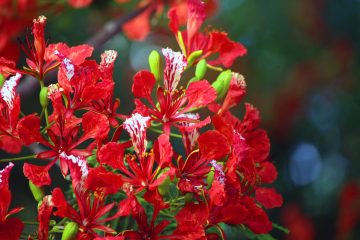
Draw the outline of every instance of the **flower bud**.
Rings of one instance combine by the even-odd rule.
[[[5,79],[4,75],[0,74],[0,89],[2,87],[5,81]]]
[[[79,228],[78,224],[74,222],[70,222],[68,223],[67,223],[64,229],[61,240],[75,240],[78,232]]]
[[[48,88],[46,87],[42,87],[39,94],[40,103],[43,108],[46,108],[48,104]]]
[[[207,63],[205,59],[201,59],[203,60],[199,61],[196,67],[195,75],[198,80],[202,80],[204,77],[206,73],[207,69]]]
[[[168,193],[170,189],[170,185],[171,181],[169,176],[167,177],[166,177],[164,181],[162,183],[158,188],[158,190],[160,194],[160,195],[164,196]]]
[[[217,100],[222,99],[226,94],[229,88],[232,76],[232,74],[231,70],[228,70],[221,72],[217,78],[212,84],[212,85],[215,89],[217,93]]]
[[[202,50],[198,50],[193,52],[189,55],[188,59],[188,63],[187,65],[188,67],[192,66],[193,63],[202,55],[203,51]]]
[[[186,55],[186,49],[183,39],[181,31],[178,31],[177,34],[177,40],[180,48],[184,55]]]
[[[184,201],[187,203],[193,202],[193,194],[189,192],[185,194]]]
[[[39,210],[43,202],[41,199],[40,201],[38,201],[37,209]]]
[[[153,74],[155,77],[156,81],[159,81],[161,77],[161,57],[159,53],[155,50],[153,50],[150,54],[148,59],[150,68],[150,70]]]
[[[42,201],[42,200],[44,196],[44,192],[43,188],[39,187],[32,183],[32,181],[29,181],[29,187],[33,195],[35,200],[38,202]]]
[[[207,187],[210,188],[212,184],[214,177],[214,167],[212,167],[208,174],[206,179]]]

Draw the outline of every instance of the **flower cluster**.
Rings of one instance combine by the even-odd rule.
[[[100,63],[90,59],[94,48],[86,45],[71,47],[63,43],[47,44],[44,37],[46,19],[43,15],[34,21],[33,30],[34,40],[27,51],[27,66],[19,70],[11,60],[0,58],[0,148],[10,153],[19,153],[23,145],[39,144],[42,150],[33,157],[44,164],[25,163],[22,170],[38,203],[38,231],[28,239],[48,239],[59,233],[66,239],[225,239],[224,224],[235,226],[257,234],[266,234],[273,228],[265,209],[282,206],[282,197],[270,185],[277,177],[276,167],[269,160],[270,143],[265,131],[259,127],[260,121],[259,111],[251,104],[245,102],[245,116],[240,120],[229,111],[240,103],[246,92],[246,84],[243,75],[221,67],[231,67],[235,59],[247,53],[244,46],[229,39],[226,33],[215,30],[203,33],[201,28],[206,16],[204,3],[199,0],[188,0],[187,21],[182,23],[175,7],[169,10],[170,28],[174,33],[181,51],[163,48],[162,55],[154,50],[149,57],[149,70],[141,70],[133,76],[132,91],[135,98],[135,108],[131,115],[121,114],[120,101],[114,97],[113,71],[118,53],[112,49],[102,53]],[[8,217],[22,209],[17,208],[8,212],[11,196],[8,186],[8,178],[13,164],[9,164],[0,174],[0,239],[18,239],[24,225],[19,219]],[[20,98],[16,92],[17,85],[23,75],[31,75],[39,80],[41,87],[39,98],[42,109],[41,114],[29,114],[20,118]],[[71,184],[70,192],[65,192],[52,181],[49,170],[58,166],[62,174]],[[45,86],[44,78],[49,71],[57,71],[57,83]],[[206,80],[207,69],[219,73],[215,81]],[[52,190],[45,195],[43,186],[50,186]],[[185,31],[179,29],[186,25]]]

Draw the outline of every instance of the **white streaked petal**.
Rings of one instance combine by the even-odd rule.
[[[16,86],[17,86],[19,81],[22,76],[20,73],[15,73],[17,74],[13,76],[6,80],[0,91],[0,95],[3,100],[5,101],[8,106],[9,109],[12,110],[14,106],[13,106],[16,93]]]
[[[180,52],[174,52],[172,49],[168,48],[164,48],[163,47],[162,52],[165,57],[166,63],[164,71],[164,87],[171,92],[171,91],[175,90],[180,80],[182,74],[187,65],[187,62],[185,56]]]

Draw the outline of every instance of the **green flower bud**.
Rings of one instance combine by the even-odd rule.
[[[40,201],[38,201],[37,209],[39,210],[40,207],[43,202],[41,199]]]
[[[199,80],[203,79],[207,71],[207,63],[205,59],[200,60],[196,67],[195,75],[198,80]]]
[[[40,103],[43,108],[46,108],[48,104],[48,88],[46,87],[42,87],[39,94]]]
[[[0,89],[2,87],[5,81],[5,79],[4,75],[0,74]]]
[[[148,60],[149,62],[150,70],[153,74],[155,77],[156,81],[159,81],[161,77],[161,65],[162,65],[161,61],[161,57],[159,53],[155,50],[153,50],[150,54]]]
[[[189,192],[190,193],[186,193],[184,197],[184,201],[187,203],[193,202],[193,194]]]
[[[161,195],[164,196],[168,193],[170,189],[170,185],[171,181],[169,176],[167,177],[166,177],[162,184],[158,187],[158,190]]]
[[[42,200],[44,196],[44,192],[43,188],[39,187],[32,183],[32,181],[29,181],[29,187],[33,195],[35,200],[38,202],[42,201]]]
[[[178,31],[177,34],[177,38],[179,46],[184,55],[186,56],[186,48],[183,40],[181,31]]]
[[[79,228],[78,224],[74,222],[70,222],[68,223],[67,223],[64,229],[61,240],[75,240],[78,232]]]
[[[210,188],[212,184],[214,177],[214,167],[212,167],[207,176],[206,180],[207,184],[207,187]]]
[[[215,89],[217,93],[217,100],[224,98],[229,88],[232,77],[232,73],[231,70],[227,70],[222,72],[221,72],[217,78],[212,84],[212,85]]]
[[[188,58],[188,67],[192,66],[193,63],[202,55],[203,51],[202,50],[198,50],[193,52],[192,52]]]

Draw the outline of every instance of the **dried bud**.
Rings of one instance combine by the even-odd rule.
[[[2,87],[5,81],[5,79],[4,75],[0,74],[0,89]]]
[[[69,222],[65,227],[64,231],[63,232],[61,240],[75,240],[78,232],[79,228],[78,224],[74,222]]]
[[[207,71],[207,63],[205,59],[200,60],[196,67],[195,75],[198,80],[202,80],[204,77]]]
[[[153,74],[154,75],[157,82],[160,80],[161,76],[161,65],[162,65],[161,61],[161,57],[159,53],[155,50],[153,50],[150,54],[148,59],[149,61],[150,70]]]
[[[42,87],[39,94],[40,103],[43,108],[46,108],[48,104],[48,88],[46,87]]]
[[[42,200],[44,196],[44,192],[43,188],[39,187],[32,183],[32,181],[29,181],[29,187],[33,195],[35,200],[38,202],[42,201]]]
[[[189,56],[187,60],[188,60],[188,67],[192,66],[193,63],[203,54],[203,50],[199,50],[192,52]]]
[[[224,98],[229,88],[230,82],[231,82],[232,74],[231,70],[228,70],[221,72],[217,78],[212,84],[212,85],[215,89],[217,93],[217,100]]]

